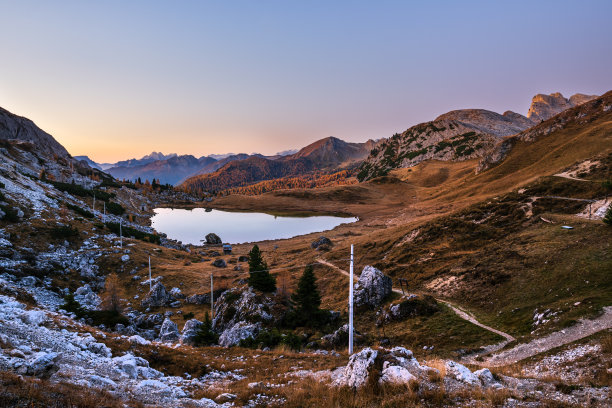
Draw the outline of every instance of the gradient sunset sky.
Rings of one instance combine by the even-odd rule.
[[[273,154],[278,151],[301,147],[329,135],[353,142],[386,137],[452,109],[483,108],[501,112],[509,109],[526,115],[532,95],[559,91],[568,97],[573,93],[602,94],[612,88],[612,1],[293,1],[0,1],[0,36],[3,48],[0,69],[0,107],[29,118],[50,133],[74,155],[88,155],[98,162],[117,161],[159,151],[198,155],[232,152]]]

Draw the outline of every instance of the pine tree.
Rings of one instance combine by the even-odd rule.
[[[612,226],[612,204],[610,204],[604,216],[603,221],[605,223],[610,226]]]
[[[269,273],[267,264],[263,259],[259,246],[255,245],[249,253],[249,271],[250,275],[248,281],[249,285],[255,289],[265,292],[274,292],[276,289],[276,278]]]
[[[194,339],[195,346],[205,346],[209,345],[216,344],[218,340],[218,335],[213,331],[211,319],[209,314],[206,313],[205,320],[202,324],[198,330]]]
[[[318,325],[321,321],[322,313],[320,309],[321,299],[316,283],[316,278],[314,274],[312,266],[308,265],[305,269],[302,276],[299,280],[297,290],[291,297],[293,308],[293,317],[295,325],[306,326]]]

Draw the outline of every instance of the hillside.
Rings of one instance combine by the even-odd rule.
[[[15,115],[4,109],[0,108],[0,140],[18,140],[31,143],[36,146],[42,154],[67,158],[70,156],[66,149],[60,144],[49,134],[42,130],[29,119]]]
[[[544,117],[549,117],[593,98],[594,97],[580,94],[574,95],[571,100],[567,100],[558,93],[551,96],[539,95],[534,96],[528,118],[512,111],[507,111],[503,115],[482,109],[469,109],[452,111],[439,116],[435,120],[414,126],[400,134],[396,134],[382,142],[378,148],[372,150],[369,156],[361,166],[358,178],[362,181],[386,174],[393,169],[411,167],[425,160],[462,161],[483,157],[490,152],[500,139],[526,130],[538,123]]]

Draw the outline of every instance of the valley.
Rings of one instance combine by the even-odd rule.
[[[233,406],[501,406],[606,406],[609,402],[612,361],[610,306],[612,302],[612,228],[602,221],[609,206],[609,173],[612,166],[612,92],[597,98],[573,97],[544,110],[546,99],[538,96],[530,117],[477,110],[454,111],[379,142],[352,144],[331,137],[288,155],[273,159],[256,156],[233,160],[208,174],[196,175],[177,188],[113,177],[61,151],[50,135],[32,128],[39,141],[9,130],[25,120],[5,113],[1,147],[0,294],[0,362],[3,402],[45,407],[56,394],[87,407],[101,400],[108,406],[228,407]],[[156,207],[357,217],[330,230],[254,242],[235,240],[195,220],[205,243],[196,245],[168,238],[151,220]],[[348,355],[348,271],[351,244],[355,249],[355,354]],[[316,168],[328,176],[342,170],[345,182],[287,188],[287,178],[309,176]],[[296,305],[314,289],[300,291],[308,269],[321,302],[304,317]],[[254,277],[268,272],[276,279],[272,291]],[[258,183],[283,180],[268,190]],[[232,243],[231,253],[224,253],[223,242]],[[145,165],[172,160],[164,156]],[[598,205],[588,212],[589,199]]]

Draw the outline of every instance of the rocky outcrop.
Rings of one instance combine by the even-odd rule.
[[[597,98],[597,95],[592,95],[576,94],[567,99],[562,94],[558,92],[548,95],[542,94],[538,94],[533,97],[527,116],[536,123],[546,120],[566,110],[585,103]]]
[[[379,270],[369,265],[364,267],[358,281],[354,287],[354,303],[356,307],[366,306],[375,307],[379,306],[383,301],[392,291],[392,279],[384,274]]]
[[[384,309],[377,317],[377,325],[380,326],[385,323],[392,321],[399,321],[419,316],[429,316],[440,310],[436,299],[428,295],[419,295],[411,294],[400,298],[399,302],[395,302]]]
[[[165,286],[161,282],[157,282],[153,287],[147,296],[142,300],[141,305],[144,307],[157,307],[166,306],[175,301],[175,298],[166,291]]]
[[[256,293],[250,287],[241,291],[236,289],[226,291],[216,300],[214,318],[214,329],[220,334],[219,343],[224,346],[230,346],[238,344],[240,340],[256,336],[263,324],[268,324],[272,323],[274,319],[271,313],[274,303],[270,297]]]
[[[225,260],[221,259],[216,259],[210,264],[218,268],[223,268],[227,267],[227,264]]]
[[[365,348],[357,353],[353,354],[350,358],[348,363],[344,369],[341,376],[334,382],[334,385],[341,386],[347,386],[353,388],[357,388],[361,387],[367,383],[370,373],[373,368],[379,351],[369,348]]]
[[[226,347],[234,346],[239,344],[241,340],[244,340],[250,338],[256,338],[262,326],[258,323],[249,323],[244,321],[240,321],[222,332],[219,338],[219,345]]]

